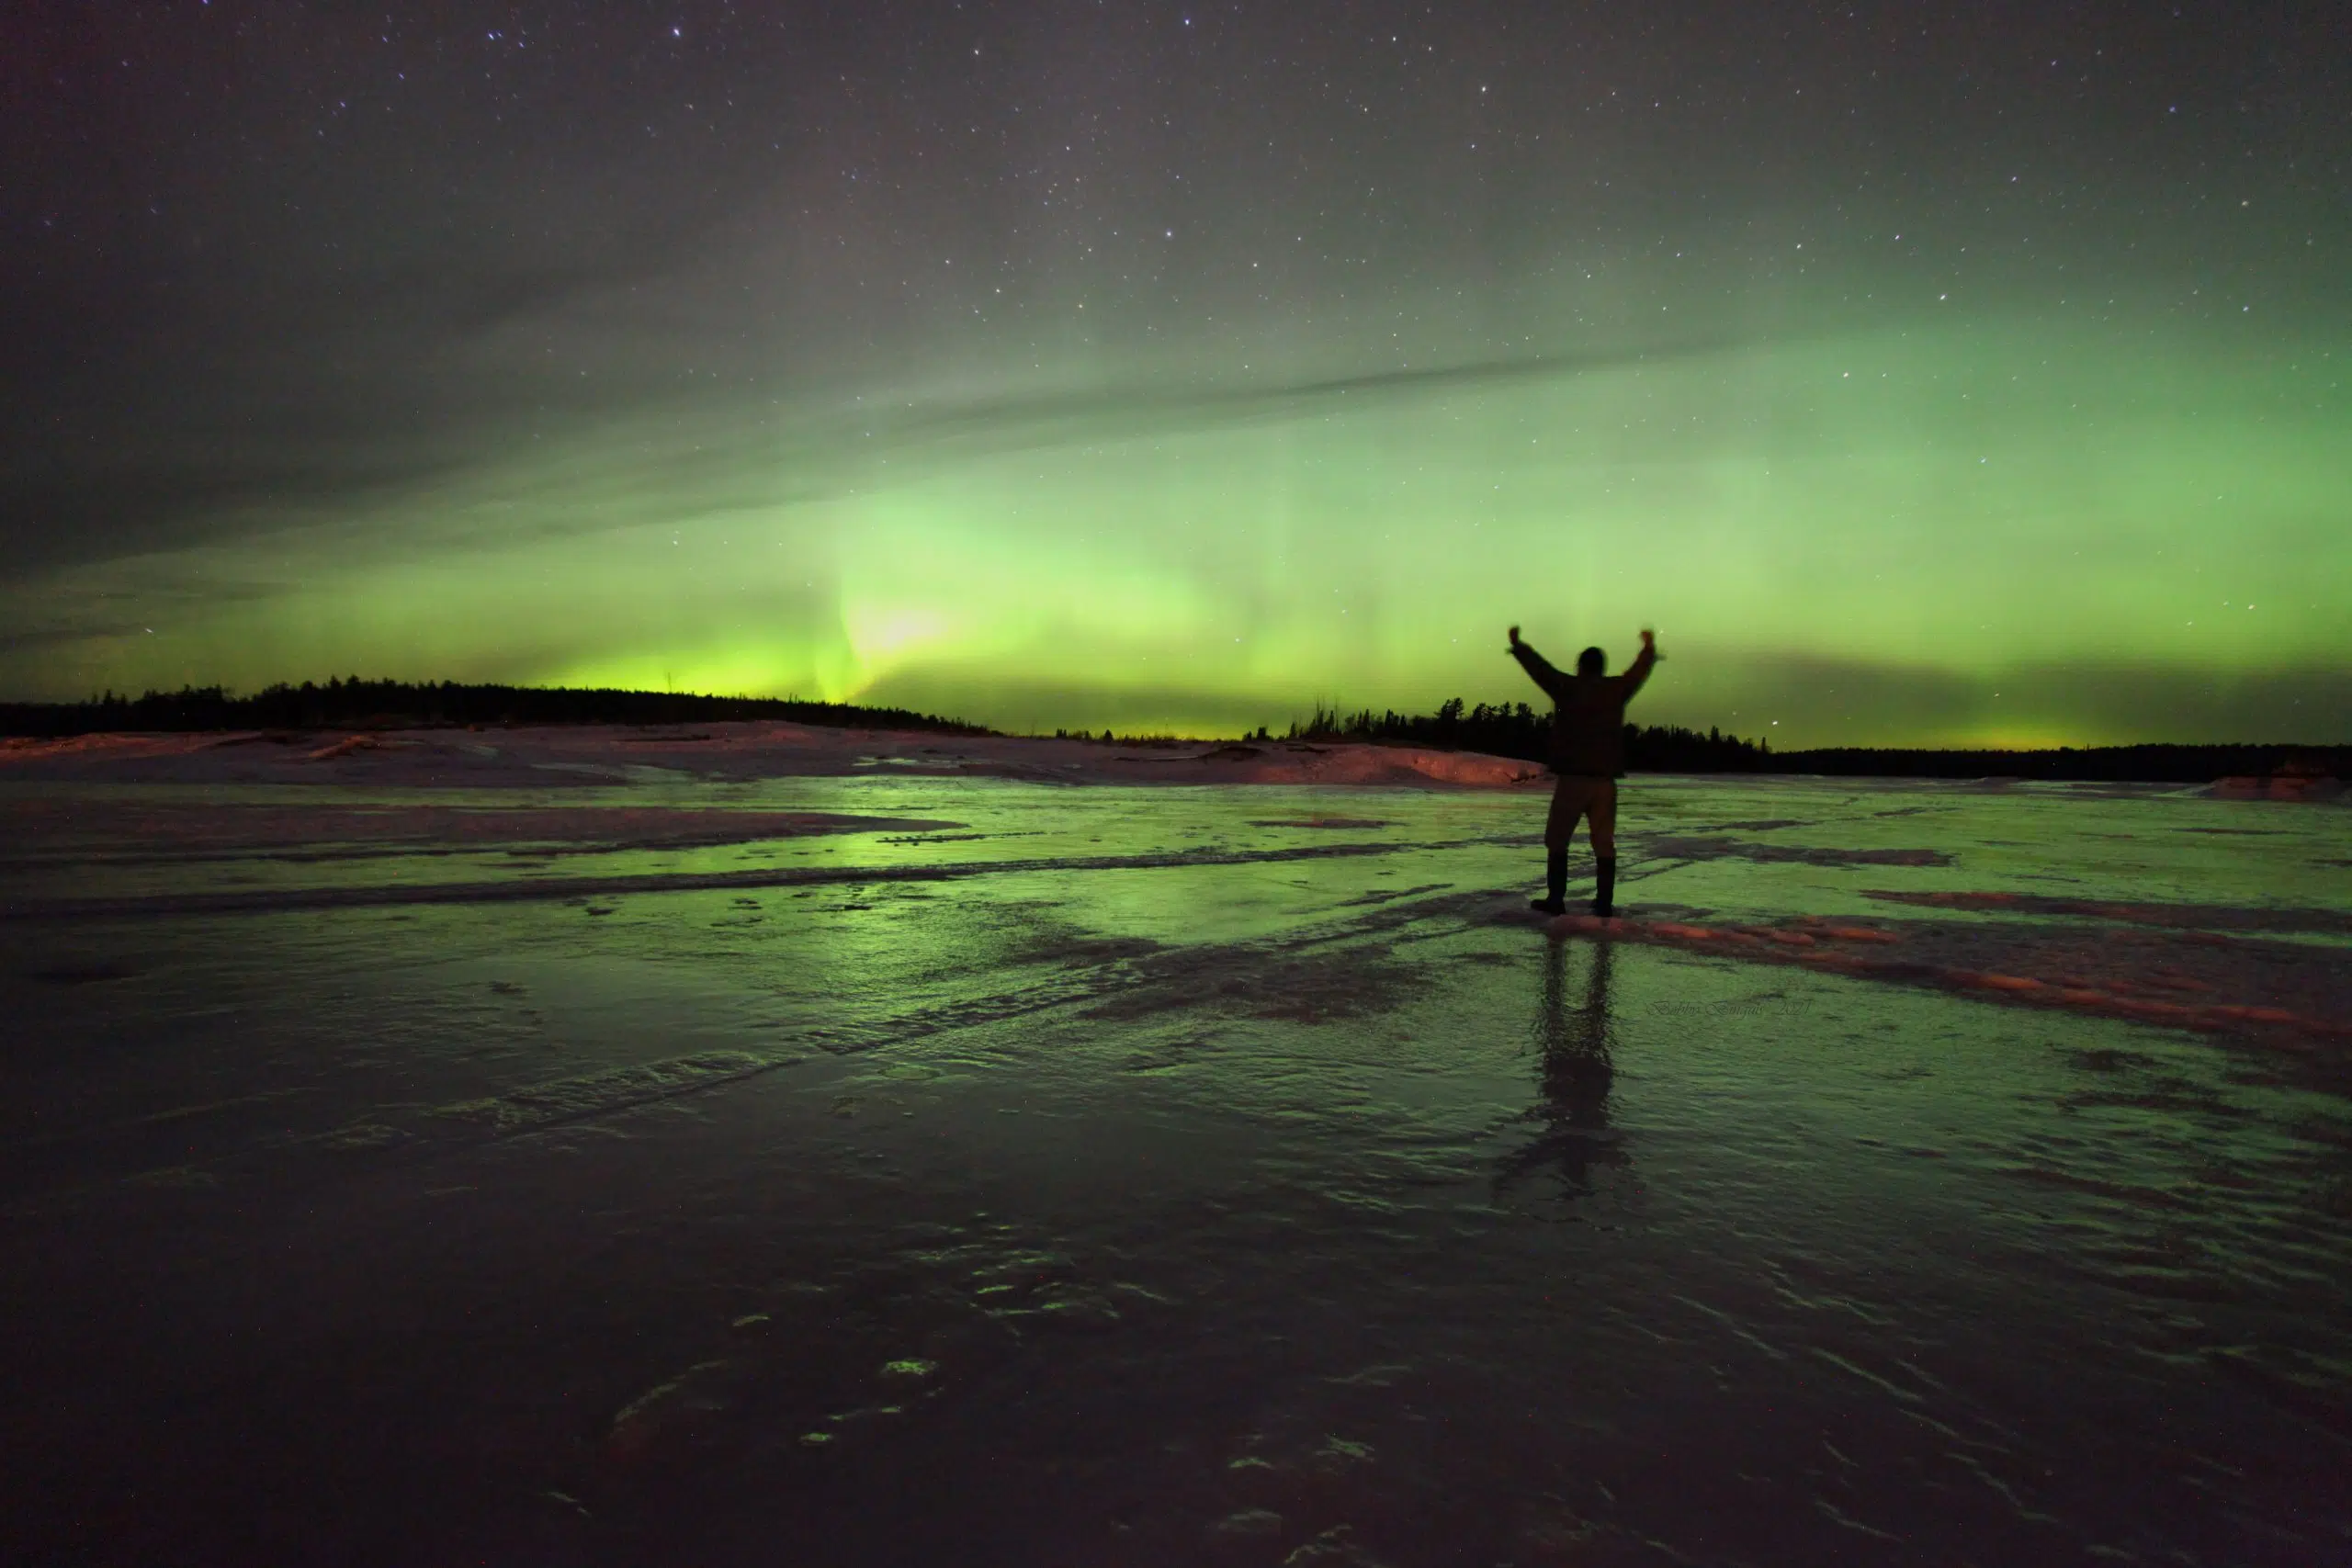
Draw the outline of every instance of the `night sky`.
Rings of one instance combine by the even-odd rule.
[[[1801,744],[2352,739],[2352,53],[2341,6],[1172,4],[354,6],[235,0],[35,4],[0,21],[0,696],[376,675],[785,694],[913,705],[1008,727],[1237,731],[1329,703],[1427,710],[1443,698],[1538,700],[1501,649],[1510,622],[1559,662],[1598,641],[1622,664],[1652,624],[1668,658],[1634,714]]]

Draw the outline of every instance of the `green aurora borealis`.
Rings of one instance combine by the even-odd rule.
[[[1427,708],[1449,694],[1524,697],[1498,652],[1506,622],[1563,655],[1593,639],[1627,657],[1637,624],[1657,624],[1672,660],[1645,703],[1646,717],[1769,732],[1792,743],[2108,741],[2230,733],[2311,734],[2295,705],[2339,699],[2352,581],[2352,445],[2335,439],[2336,355],[2232,355],[2224,345],[1928,326],[1758,347],[1704,349],[1595,367],[1544,366],[1159,403],[1107,397],[954,415],[919,404],[874,418],[762,422],[694,408],[394,493],[251,544],[199,547],[58,574],[10,592],[9,620],[38,625],[43,606],[104,598],[143,626],[11,657],[8,684],[60,695],[203,679],[247,688],[311,671],[813,695],[940,708],[1004,726],[1236,730],[1326,700]]]
[[[1341,288],[1300,261],[1253,295],[1275,221],[1244,200],[1193,249],[1114,288],[1068,268],[1028,283],[1000,321],[949,286],[842,354],[724,323],[739,288],[763,322],[825,312],[805,267],[781,293],[753,288],[781,242],[749,218],[670,275],[696,309],[657,327],[635,282],[575,288],[447,339],[404,385],[481,382],[493,391],[409,422],[397,461],[376,461],[349,356],[284,376],[336,378],[352,427],[300,443],[368,457],[327,483],[233,485],[100,546],[26,550],[0,583],[0,691],[17,697],[358,675],[792,694],[915,706],[1008,728],[1231,733],[1329,704],[1427,710],[1443,698],[1533,700],[1501,649],[1510,622],[1557,660],[1597,640],[1621,663],[1651,624],[1668,658],[1635,716],[1767,736],[1778,746],[2352,738],[2352,458],[2343,385],[2352,338],[2329,265],[2342,233],[2246,202],[2200,222],[2260,227],[2147,260],[2123,238],[2165,227],[2075,225],[2037,251],[2007,214],[1943,221],[1939,251],[1883,198],[1867,214],[1813,192],[1786,197],[1776,221],[1619,213],[1548,249],[1539,236],[1424,245]],[[241,412],[234,442],[267,444],[267,419]]]

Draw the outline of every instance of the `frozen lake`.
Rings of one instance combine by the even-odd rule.
[[[5,1152],[7,1540],[12,1561],[629,1563],[2337,1563],[2352,1542],[2352,814],[2340,805],[2213,801],[2198,790],[1634,779],[1623,811],[1620,931],[1549,931],[1524,906],[1541,874],[1538,792],[1057,784],[874,764],[814,777],[592,776],[537,788],[19,778],[1,784]]]

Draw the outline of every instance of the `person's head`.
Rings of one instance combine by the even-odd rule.
[[[1606,672],[1606,657],[1604,651],[1598,647],[1588,647],[1578,656],[1577,667],[1577,674],[1585,676],[1598,676]]]

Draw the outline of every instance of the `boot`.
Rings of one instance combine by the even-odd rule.
[[[1565,897],[1567,851],[1564,848],[1547,850],[1546,873],[1546,897],[1539,900],[1531,900],[1531,908],[1551,916],[1566,913]]]
[[[1617,859],[1611,855],[1604,857],[1596,857],[1597,886],[1593,908],[1594,914],[1604,919],[1613,917],[1613,893]]]

